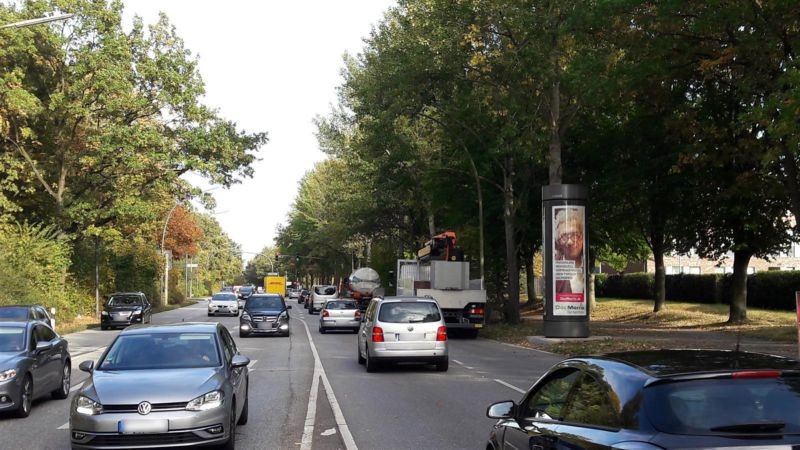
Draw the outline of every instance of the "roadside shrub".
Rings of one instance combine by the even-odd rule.
[[[753,307],[766,309],[795,310],[795,292],[800,290],[800,271],[768,271],[761,272],[748,276],[747,299],[749,307]]]
[[[667,275],[665,282],[667,300],[699,303],[712,304],[725,302],[724,291],[724,275],[720,274],[705,274],[701,275],[683,274]]]
[[[598,290],[598,284],[595,285],[596,293],[597,297],[606,297],[636,299],[649,298],[653,297],[654,278],[653,274],[645,273],[631,273],[627,274],[605,276]]]
[[[610,297],[605,292],[606,287],[606,283],[609,277],[608,274],[599,273],[594,275],[595,285],[595,297]]]

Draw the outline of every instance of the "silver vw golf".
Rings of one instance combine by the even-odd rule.
[[[159,448],[214,444],[222,444],[227,449],[234,449],[236,425],[244,425],[248,418],[248,358],[240,355],[229,332],[220,323],[182,323],[169,325],[132,326],[122,331],[97,363],[86,361],[79,368],[91,374],[72,402],[70,412],[70,434],[72,449],[145,448]]]

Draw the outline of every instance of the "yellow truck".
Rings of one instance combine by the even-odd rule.
[[[278,294],[285,298],[286,295],[286,276],[277,276],[267,275],[264,280],[265,292],[268,293]]]

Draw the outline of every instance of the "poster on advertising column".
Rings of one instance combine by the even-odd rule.
[[[553,316],[585,316],[587,312],[586,301],[585,238],[585,206],[554,206],[553,211],[553,247],[552,251],[553,259]]]

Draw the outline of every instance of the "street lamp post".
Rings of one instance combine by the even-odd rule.
[[[40,24],[63,20],[65,20],[74,17],[74,14],[63,14],[63,15],[44,17],[26,20],[0,26],[0,29],[13,28],[19,28],[32,26]]]
[[[161,246],[161,251],[165,259],[164,274],[163,296],[162,299],[164,306],[168,305],[168,292],[170,256],[172,252],[167,252],[164,247],[167,228],[172,215],[174,211],[180,203],[176,201],[168,213],[165,222],[162,233]]]

